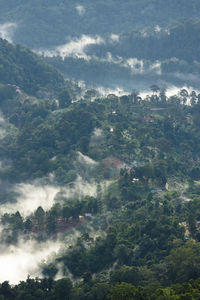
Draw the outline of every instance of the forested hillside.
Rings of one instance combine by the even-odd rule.
[[[200,59],[200,4],[198,0],[146,0],[108,1],[100,0],[88,1],[18,0],[0,1],[0,125],[0,300],[103,300],[200,299],[200,135],[199,131],[200,97],[199,89]],[[106,88],[120,88],[128,90],[120,94],[105,92]],[[179,87],[176,93],[168,93],[171,86]],[[28,44],[34,51],[27,49]]]
[[[44,0],[46,1],[21,0],[16,3],[12,0],[5,1],[1,0],[0,23],[13,22],[17,24],[16,33],[14,36],[14,41],[36,48],[57,45],[64,42],[67,36],[79,36],[83,34],[101,35],[109,32],[118,34],[122,32],[129,32],[136,28],[153,27],[157,25],[161,26],[165,26],[185,18],[190,18],[195,19],[200,17],[200,5],[198,0],[186,1],[188,0],[178,0],[174,1],[170,0],[140,0],[112,1],[99,0],[91,1],[58,1]]]
[[[72,101],[73,97],[68,87],[63,87],[57,98],[38,99],[27,96],[24,103],[22,95],[13,95],[12,99],[6,98],[1,103],[1,109],[11,128],[1,142],[0,153],[1,161],[6,162],[0,171],[1,182],[20,183],[36,179],[43,180],[47,183],[62,188],[55,198],[52,207],[46,210],[40,207],[25,216],[19,211],[1,214],[1,243],[15,248],[21,240],[34,240],[40,243],[52,239],[56,242],[67,238],[75,228],[77,236],[72,241],[62,246],[62,250],[50,261],[41,263],[41,268],[44,279],[30,279],[11,288],[6,282],[2,283],[0,293],[8,299],[21,299],[30,295],[30,286],[32,299],[51,299],[55,297],[63,299],[117,299],[122,294],[126,293],[130,299],[163,299],[159,296],[183,297],[187,294],[198,296],[198,280],[200,276],[199,261],[200,257],[199,194],[200,167],[199,162],[199,95],[194,91],[181,90],[179,94],[168,98],[163,90],[154,85],[150,95],[142,99],[137,91],[120,97],[111,94],[106,97],[99,97],[95,91],[86,91],[78,102]],[[79,183],[80,179],[86,184],[96,185],[96,192],[91,196],[66,193],[71,189],[82,189]],[[6,191],[1,200],[3,209],[6,202],[14,205],[17,197],[11,187],[10,192]],[[71,278],[54,281],[58,273]],[[71,280],[78,280],[74,285]]]
[[[12,100],[6,99],[1,103],[1,108],[6,118],[16,129],[17,135],[1,141],[0,153],[2,159],[11,159],[14,163],[10,173],[17,179],[34,178],[37,174],[45,175],[52,171],[63,169],[63,173],[71,170],[71,155],[77,151],[89,156],[94,160],[101,161],[111,156],[115,156],[122,161],[130,165],[135,161],[151,162],[151,167],[160,160],[167,165],[167,169],[185,174],[189,174],[193,167],[197,165],[199,149],[198,121],[199,107],[199,96],[194,90],[190,93],[186,90],[181,90],[180,95],[167,98],[165,91],[154,85],[152,89],[152,94],[143,100],[135,90],[131,95],[118,97],[110,94],[106,98],[95,96],[95,91],[87,91],[82,99],[77,102],[72,103],[72,98],[66,88],[58,94],[58,99],[46,99],[38,101],[33,101],[28,97],[22,106],[22,97],[17,93]],[[186,161],[186,157],[190,159],[190,167],[183,166]],[[90,142],[95,138],[96,130],[99,135],[96,143]],[[185,105],[189,100],[193,106]],[[183,152],[182,149],[183,145],[187,145]],[[95,97],[95,101],[89,101]]]
[[[41,88],[53,90],[58,90],[64,82],[62,75],[57,71],[47,64],[31,51],[22,47],[18,45],[12,45],[5,40],[0,39],[0,82],[4,84],[16,85],[24,91],[31,94],[36,94],[39,90]]]
[[[39,53],[47,56],[47,62],[53,65],[62,72],[65,77],[84,82],[88,85],[100,86],[113,89],[119,87],[130,92],[132,88],[146,89],[156,82],[166,87],[173,85],[181,87],[187,85],[198,88],[199,82],[199,17],[200,5],[198,0],[188,1],[184,0],[166,1],[161,0],[157,1],[150,0],[136,1],[87,1],[75,3],[71,1],[22,1],[15,3],[10,0],[6,4],[2,2],[2,9],[0,13],[0,36],[14,42],[30,47]]]
[[[130,32],[126,32],[119,36],[118,46],[117,48],[115,43],[107,43],[99,45],[91,45],[89,50],[89,54],[99,55],[101,58],[105,53],[110,52],[114,56],[119,56],[125,58],[136,57],[139,59],[144,59],[152,61],[158,60],[161,61],[175,57],[180,60],[183,60],[188,62],[199,61],[199,47],[200,34],[199,36],[200,21],[189,20],[185,20],[166,27],[155,27],[153,31],[152,28],[150,28],[142,31],[138,31],[134,29]]]
[[[134,28],[129,32],[125,32],[116,36],[116,40],[112,40],[112,37],[108,34],[103,36],[104,40],[100,43],[86,45],[84,55],[74,53],[68,54],[63,53],[64,59],[55,51],[54,55],[49,55],[52,57],[46,57],[46,61],[52,64],[61,71],[64,75],[77,80],[83,80],[88,84],[101,85],[105,87],[123,87],[130,91],[133,87],[146,88],[157,82],[166,87],[173,85],[181,86],[186,85],[198,88],[199,84],[200,65],[199,67],[200,21],[185,20],[176,24],[165,27],[153,27],[139,31]],[[48,56],[48,53],[43,53]]]

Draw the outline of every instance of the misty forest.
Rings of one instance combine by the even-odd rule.
[[[0,0],[0,233],[0,300],[187,300],[200,299],[200,0],[88,0],[82,1],[62,0]]]

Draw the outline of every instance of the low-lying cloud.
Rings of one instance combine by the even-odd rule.
[[[105,60],[105,61],[122,66],[123,67],[130,69],[131,73],[134,75],[146,74],[147,73],[152,72],[155,74],[161,75],[162,71],[161,70],[161,62],[157,61],[153,62],[146,61],[141,59],[140,60],[135,57],[125,58],[119,56],[115,57],[113,57],[111,53],[107,53],[107,57]]]
[[[7,280],[11,282],[9,283],[16,284],[22,280],[26,280],[28,275],[32,277],[37,277],[37,276],[41,277],[41,266],[40,268],[41,261],[45,261],[51,255],[56,255],[61,246],[61,243],[57,241],[50,241],[43,243],[38,243],[35,241],[26,241],[22,240],[16,245],[7,246],[5,250],[1,249],[0,258],[0,264],[1,268],[0,277],[0,282]]]
[[[83,16],[85,13],[85,7],[84,6],[79,4],[80,5],[76,5],[76,9],[79,15],[79,16]]]
[[[113,94],[117,96],[127,95],[130,93],[127,91],[122,87],[110,88],[106,88],[102,86],[98,86],[97,88],[96,86],[96,89],[99,93],[101,96],[106,96],[110,94]]]
[[[3,39],[5,39],[9,41],[10,42],[12,42],[13,35],[15,30],[17,26],[17,24],[16,23],[6,22],[8,23],[0,24],[0,37]]]
[[[64,241],[58,236],[57,240],[37,243],[39,242],[31,239],[29,240],[24,240],[24,237],[19,238],[19,242],[15,245],[6,245],[1,242],[0,249],[0,263],[1,267],[0,278],[0,282],[7,280],[12,284],[16,284],[23,280],[26,280],[27,276],[36,277],[43,277],[42,270],[44,264],[53,261],[58,253],[62,253],[62,251],[66,251],[66,247],[68,247],[76,242],[77,237],[81,234],[78,230],[74,230],[64,237]],[[73,186],[56,187],[49,185],[42,185],[42,180],[40,184],[36,182],[16,185],[14,189],[19,193],[16,203],[7,203],[1,206],[1,214],[8,213],[14,213],[18,210],[22,216],[26,217],[37,209],[38,206],[42,206],[46,210],[50,209],[55,202],[60,200],[56,196],[60,191],[66,201],[73,201],[73,199],[80,199],[87,195],[92,196],[97,196],[97,184],[94,182],[86,182],[79,175],[73,185]],[[78,159],[86,165],[96,165],[95,161],[79,152],[78,155]],[[56,278],[62,277],[62,266],[61,266]],[[106,183],[102,182],[102,187],[106,187]],[[4,228],[1,224],[1,233]]]
[[[151,36],[156,34],[157,35],[170,35],[170,29],[166,27],[161,27],[158,25],[156,25],[153,30],[148,28],[145,28],[140,31],[140,33],[141,37],[146,38],[150,37]]]
[[[96,35],[96,36],[83,35],[79,38],[75,38],[63,45],[58,46],[51,50],[40,50],[36,52],[47,57],[53,57],[60,56],[63,60],[69,57],[71,57],[79,59],[83,59],[87,61],[93,61],[99,63],[108,63],[116,65],[120,67],[126,68],[130,71],[132,75],[140,75],[154,72],[152,73],[159,75],[162,73],[161,68],[161,62],[157,60],[153,62],[148,61],[140,59],[133,57],[126,58],[119,56],[114,56],[109,52],[105,53],[105,57],[100,57],[94,54],[87,53],[88,47],[96,45],[101,45],[107,43],[119,42],[120,36],[116,34],[110,34],[109,38],[104,39],[100,36]]]
[[[14,189],[19,195],[17,198],[15,203],[7,203],[0,206],[1,212],[1,214],[8,213],[14,213],[18,211],[25,217],[29,215],[35,211],[39,206],[42,206],[44,210],[47,210],[51,208],[54,203],[54,199],[56,195],[59,191],[60,189],[56,187],[48,185],[30,184],[25,183],[27,184],[20,184],[16,185]]]
[[[119,42],[120,38],[120,36],[116,34],[111,34],[110,36],[110,40],[113,42]]]
[[[7,134],[6,126],[7,124],[5,120],[1,111],[0,112],[0,140],[2,140]]]
[[[78,151],[77,155],[78,154],[77,160],[81,163],[91,166],[91,165],[94,166],[98,163],[97,162],[91,158],[87,156],[82,154],[82,153]]]
[[[104,39],[99,36],[94,36],[94,37],[86,35],[82,35],[80,38],[76,38],[63,45],[59,46],[52,50],[42,50],[38,51],[40,55],[41,54],[45,56],[52,57],[57,56],[61,56],[62,58],[63,59],[67,57],[72,57],[83,58],[87,60],[91,58],[86,54],[86,48],[91,45],[95,45],[104,43]]]
[[[77,176],[77,178],[73,185],[62,189],[62,194],[65,198],[70,199],[79,199],[79,200],[86,196],[91,196],[96,197],[97,195],[97,185],[96,183],[92,181],[90,182],[83,180],[84,179],[80,176]]]

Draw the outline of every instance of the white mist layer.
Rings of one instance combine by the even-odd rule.
[[[39,206],[40,206],[46,211],[50,209],[55,203],[56,196],[60,191],[67,198],[72,199],[76,198],[81,200],[84,196],[91,196],[95,197],[97,194],[97,185],[94,181],[88,182],[84,180],[81,176],[78,176],[76,180],[72,186],[60,187],[55,187],[50,185],[28,184],[20,184],[16,185],[14,189],[19,195],[14,203],[5,203],[0,206],[0,215],[7,213],[14,213],[19,211],[22,216],[25,217],[36,211]],[[97,164],[95,161],[79,152],[78,160],[82,160],[80,162],[88,166],[94,166]]]
[[[147,29],[142,29],[140,32],[141,37],[146,38],[150,37],[151,36],[156,34],[156,35],[161,33],[166,35],[170,35],[170,31],[169,28],[163,28],[158,25],[157,24],[154,28],[153,32],[151,28],[151,30]]]
[[[104,40],[99,36],[92,37],[87,35],[83,35],[79,38],[76,38],[65,44],[57,47],[53,50],[44,50],[38,51],[38,53],[48,57],[61,56],[63,60],[66,57],[72,57],[83,58],[87,60],[89,59],[89,58],[85,52],[86,48],[87,47],[91,45],[100,44],[104,43]]]
[[[83,180],[80,176],[78,176],[75,182],[73,187],[68,187],[64,189],[63,188],[64,195],[68,198],[73,198],[80,199],[84,197],[85,196],[91,196],[96,197],[97,195],[97,184],[94,182],[87,182]]]
[[[130,70],[133,75],[139,75],[143,74],[152,73],[159,75],[162,73],[161,66],[161,62],[157,60],[151,63],[141,59],[140,60],[135,57],[124,58],[120,56],[114,56],[109,52],[105,53],[105,57],[99,57],[95,55],[90,55],[86,53],[87,47],[93,45],[99,45],[107,43],[119,42],[120,36],[116,34],[110,34],[109,38],[106,40],[101,37],[102,36],[97,35],[95,36],[83,35],[79,38],[75,38],[63,45],[58,46],[50,50],[46,49],[38,50],[36,52],[41,55],[48,57],[53,57],[60,56],[63,60],[68,57],[71,57],[79,59],[83,59],[87,61],[96,61],[102,63],[109,63],[121,66]]]
[[[33,240],[28,240],[20,239],[17,245],[12,245],[8,246],[3,244],[0,245],[0,264],[1,268],[0,277],[0,282],[7,280],[12,284],[16,284],[21,281],[26,280],[28,275],[34,278],[37,277],[42,278],[42,263],[50,263],[56,255],[62,251],[66,251],[66,248],[75,243],[81,233],[74,229],[70,234],[66,235],[62,241],[51,241],[40,243]],[[18,210],[21,215],[25,217],[32,213],[40,206],[42,206],[44,210],[50,209],[56,201],[56,194],[61,191],[63,195],[71,201],[71,199],[81,199],[85,196],[96,196],[98,188],[96,182],[86,182],[82,177],[78,176],[73,186],[59,187],[55,187],[52,185],[43,184],[43,180],[30,183],[16,185],[14,189],[19,194],[16,203],[7,203],[0,206],[0,214],[9,213],[14,213]],[[84,155],[80,152],[78,152],[77,159],[81,161],[81,163],[88,167],[95,166],[96,162],[89,157]],[[60,265],[58,274],[55,279],[62,278],[62,265]],[[102,133],[101,129],[96,129],[94,134],[101,137]],[[109,183],[107,182],[102,182],[101,185],[103,191]],[[1,231],[4,229],[2,226]]]
[[[122,57],[118,56],[115,57],[109,52],[108,51],[106,59],[99,59],[95,57],[95,59],[99,61],[112,63],[126,68],[130,69],[131,73],[135,75],[137,75],[151,73],[153,72],[155,74],[161,75],[162,72],[161,67],[161,62],[157,60],[151,63],[141,59],[140,60],[135,57],[131,57],[126,59]]]
[[[79,15],[79,16],[83,16],[85,13],[85,7],[82,5],[76,5],[76,9]]]
[[[29,184],[20,184],[15,187],[15,191],[19,193],[16,203],[7,203],[0,206],[1,212],[1,214],[6,213],[14,213],[18,211],[25,217],[36,210],[41,205],[43,209],[46,210],[50,209],[54,203],[54,199],[55,195],[59,192],[59,188],[56,188],[52,186],[46,185],[48,186],[44,186]]]
[[[0,112],[0,140],[4,138],[6,136],[7,132],[5,128],[6,122],[1,111]]]
[[[0,127],[0,140],[2,140],[7,134],[6,130]]]
[[[111,41],[114,42],[119,42],[120,38],[120,36],[116,34],[111,34],[110,37]]]
[[[102,86],[98,86],[100,87],[96,87],[96,89],[99,93],[102,96],[106,96],[110,94],[113,94],[117,96],[128,95],[129,93],[129,92],[124,90],[122,87],[110,88],[105,88]]]
[[[80,152],[78,152],[78,161],[87,165],[95,165],[98,163],[89,157],[85,155],[84,155]]]
[[[15,28],[16,30],[17,25],[16,23],[6,22],[8,23],[0,24],[0,37],[3,39],[5,39],[9,41],[10,42],[12,42],[12,38],[13,36]]]
[[[100,128],[95,128],[94,131],[93,135],[95,136],[93,137],[102,137],[103,133],[103,130]]]
[[[16,246],[7,246],[6,251],[0,254],[0,264],[1,268],[0,277],[0,282],[7,280],[12,284],[16,284],[22,280],[26,280],[28,275],[34,277],[41,276],[41,270],[39,266],[40,263],[48,258],[49,255],[55,255],[59,250],[61,245],[60,242],[55,242],[51,241],[43,243],[37,243],[33,241],[22,241]]]

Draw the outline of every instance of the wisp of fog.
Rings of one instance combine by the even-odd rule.
[[[12,42],[13,35],[14,33],[15,28],[16,30],[17,24],[15,23],[7,22],[3,24],[0,24],[0,37],[3,39],[5,39],[9,41],[10,42]]]
[[[7,247],[6,251],[0,254],[0,264],[1,268],[0,277],[0,282],[7,280],[12,284],[16,284],[22,280],[26,280],[27,276],[29,275],[33,277],[41,276],[41,269],[39,265],[44,260],[50,255],[55,254],[60,248],[61,244],[60,242],[50,241],[43,243],[37,243],[33,241],[28,241],[24,242],[24,240],[19,242],[17,246],[11,246]]]

